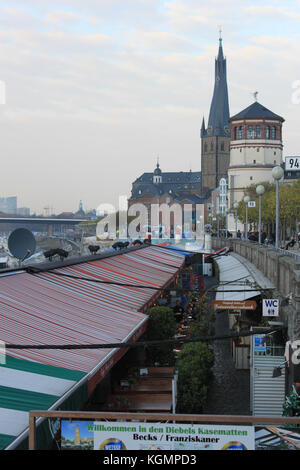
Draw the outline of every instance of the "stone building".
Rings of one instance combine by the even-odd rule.
[[[282,164],[282,152],[283,148],[282,135],[282,125],[285,120],[256,101],[241,112],[230,118],[231,130],[230,155],[230,165],[228,171],[229,203],[229,208],[236,201],[240,201],[244,195],[244,189],[252,184],[257,184],[265,181],[274,182],[271,171],[273,167]]]
[[[178,203],[184,210],[184,205],[191,204],[193,214],[192,218],[194,223],[196,219],[195,209],[197,204],[203,204],[204,200],[201,195],[201,172],[162,172],[158,162],[154,172],[144,173],[133,182],[132,187],[131,196],[128,201],[129,210],[133,204],[143,204],[147,209],[150,217],[151,211],[151,205],[160,205],[164,204],[171,206]]]
[[[230,146],[230,139],[229,106],[227,80],[227,67],[223,52],[222,39],[220,36],[218,56],[215,60],[215,80],[213,96],[211,104],[207,129],[203,118],[201,130],[201,162],[202,184],[202,196],[208,196],[210,191],[218,187],[221,179],[227,177],[227,171],[229,166]]]

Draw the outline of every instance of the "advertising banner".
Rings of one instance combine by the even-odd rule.
[[[211,301],[211,308],[215,310],[252,310],[252,311],[256,310],[257,306],[257,305],[256,301],[247,301],[227,300],[215,300]]]
[[[87,449],[115,451],[120,450],[154,450],[168,451],[193,450],[255,450],[255,431],[253,426],[206,425],[162,423],[126,422],[90,421],[76,421],[62,420],[61,425],[61,446],[62,450]]]

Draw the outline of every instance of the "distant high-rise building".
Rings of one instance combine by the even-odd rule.
[[[215,82],[213,96],[211,104],[207,128],[206,129],[204,117],[201,129],[201,162],[202,184],[202,194],[205,195],[210,191],[218,187],[222,178],[227,178],[227,171],[229,166],[230,150],[230,129],[229,116],[230,118],[229,108],[226,61],[224,57],[222,43],[222,37],[219,38],[219,47],[218,56],[215,61]]]
[[[0,200],[0,211],[4,213],[11,214],[16,214],[17,212],[17,197],[15,196],[11,196],[13,197],[1,197]]]
[[[17,211],[18,214],[24,216],[30,216],[30,208],[26,207],[20,207],[22,208],[18,208]]]

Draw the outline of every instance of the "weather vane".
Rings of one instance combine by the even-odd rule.
[[[255,101],[257,101],[257,97],[259,92],[257,91],[256,90],[253,94]]]

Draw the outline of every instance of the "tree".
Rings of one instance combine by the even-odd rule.
[[[298,180],[291,183],[281,183],[279,189],[279,220],[282,231],[282,235],[284,238],[287,227],[291,233],[292,232],[297,230],[297,224],[300,218],[300,181]],[[265,182],[260,183],[251,185],[245,189],[245,195],[249,195],[250,199],[256,201],[256,208],[248,208],[248,221],[254,230],[258,228],[259,208],[259,200],[256,191],[256,187],[260,184],[265,187],[265,192],[261,199],[262,203],[262,224],[269,227],[269,231],[273,231],[276,217],[276,187],[275,183]],[[241,222],[245,223],[246,206],[243,200],[240,200],[237,212],[238,217]]]
[[[174,338],[176,325],[173,310],[167,307],[160,307],[156,306],[149,309],[146,313],[149,317],[146,334],[146,339],[150,341],[170,339]],[[173,345],[164,345],[162,344],[158,346],[148,347],[147,352],[147,361],[153,364],[157,362],[161,364],[173,365],[175,360],[173,350]]]
[[[211,369],[213,365],[213,351],[204,343],[198,342],[196,343],[188,343],[180,354],[178,361],[178,382],[177,413],[202,413],[207,396],[208,386],[211,376]]]

